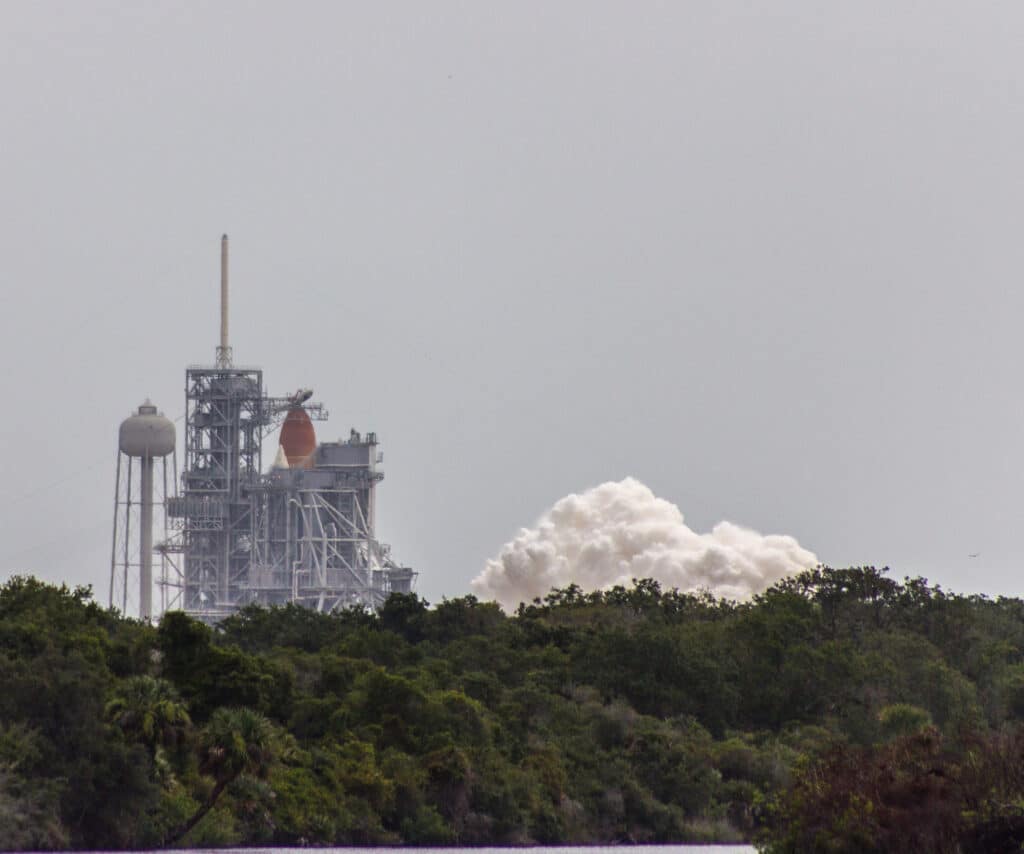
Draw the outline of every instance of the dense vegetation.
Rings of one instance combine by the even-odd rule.
[[[757,838],[774,851],[1011,851],[1024,836],[1024,736],[1015,723],[1024,716],[1024,601],[948,594],[918,578],[898,583],[875,569],[819,569],[784,581],[746,605],[664,590],[651,580],[593,595],[569,587],[508,615],[468,596],[431,607],[415,596],[393,596],[378,615],[358,610],[327,616],[296,608],[248,609],[212,629],[174,612],[154,628],[98,607],[86,589],[68,590],[17,577],[0,588],[0,843],[7,848],[123,848],[161,845],[602,842]]]

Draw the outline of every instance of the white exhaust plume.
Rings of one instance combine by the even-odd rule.
[[[787,575],[817,565],[819,560],[789,535],[764,535],[723,520],[708,533],[698,534],[685,525],[679,507],[654,495],[648,487],[631,477],[619,482],[610,482],[560,500],[544,514],[533,529],[522,529],[472,582],[473,591],[482,598],[496,601],[507,610],[575,582],[586,592],[620,585],[631,588],[633,579],[654,578],[664,587],[688,591],[705,590],[727,599],[746,599]]]

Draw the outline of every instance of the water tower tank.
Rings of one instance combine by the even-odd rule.
[[[124,454],[134,457],[162,457],[171,453],[175,447],[176,440],[174,423],[158,412],[156,407],[147,399],[133,415],[123,421],[119,430],[119,447]]]

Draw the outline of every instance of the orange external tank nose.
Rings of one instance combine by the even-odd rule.
[[[306,411],[301,406],[289,409],[281,429],[280,438],[280,444],[283,448],[290,468],[304,468],[309,466],[311,462],[311,457],[316,448],[316,438],[313,425]]]

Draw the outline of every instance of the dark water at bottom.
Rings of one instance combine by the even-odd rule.
[[[444,847],[434,848],[416,847],[394,848],[381,847],[371,848],[350,847],[342,848],[312,848],[308,850],[320,854],[387,854],[391,852],[402,852],[406,854],[460,854],[507,854],[514,851],[528,851],[532,854],[597,854],[619,850],[642,849],[642,854],[756,854],[755,847],[744,845],[653,845],[637,846],[622,845],[618,846],[533,846],[527,849],[490,847],[456,848]],[[192,849],[192,854],[291,854],[302,849],[288,848],[248,848],[244,849]],[[174,854],[184,854],[179,850]]]

